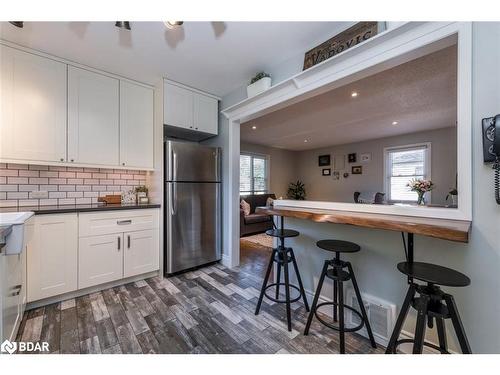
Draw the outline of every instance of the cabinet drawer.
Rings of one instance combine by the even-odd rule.
[[[145,209],[143,210],[132,210],[116,211],[93,213],[81,213],[79,216],[79,237],[109,234],[152,229],[159,228],[159,209]]]

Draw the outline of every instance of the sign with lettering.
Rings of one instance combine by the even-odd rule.
[[[377,34],[380,30],[380,22],[359,22],[350,28],[338,34],[316,47],[305,53],[303,71],[342,52],[354,46],[363,42]]]

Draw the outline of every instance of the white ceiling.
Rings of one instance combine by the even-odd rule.
[[[258,71],[267,69],[302,53],[334,35],[352,23],[346,22],[185,22],[181,28],[173,30],[166,29],[162,22],[131,22],[132,30],[128,31],[115,27],[113,22],[25,22],[23,29],[17,28],[6,22],[0,23],[2,39],[10,41],[70,60],[150,84],[155,84],[160,77],[165,77],[217,95],[222,96],[242,86]]]
[[[298,151],[356,142],[427,130],[456,126],[457,106],[457,96],[456,78],[457,72],[456,45],[444,49],[381,72],[250,121],[241,125],[241,141]],[[359,96],[352,98],[351,92],[357,92]],[[398,124],[392,125],[395,120]]]

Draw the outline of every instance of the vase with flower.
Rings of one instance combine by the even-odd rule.
[[[412,191],[416,192],[418,196],[417,199],[417,205],[425,205],[425,194],[430,191],[434,189],[435,185],[434,184],[431,180],[421,179],[413,179],[407,183],[407,187],[409,187],[411,191]]]

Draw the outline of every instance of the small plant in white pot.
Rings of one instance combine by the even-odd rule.
[[[254,77],[252,79],[250,83],[251,84],[247,86],[247,95],[249,98],[259,94],[265,91],[271,87],[271,78],[269,74],[264,72],[260,72]]]

